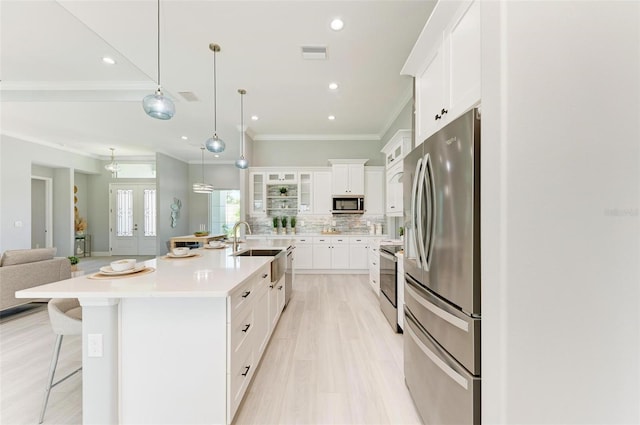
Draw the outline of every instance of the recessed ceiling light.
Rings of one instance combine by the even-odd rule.
[[[188,140],[188,137],[186,136],[181,136],[181,139],[184,140]]]
[[[215,154],[214,156],[215,158],[219,158],[221,156],[219,154]]]
[[[254,122],[255,121],[259,120],[259,117],[256,115],[252,115],[251,118]]]
[[[330,120],[335,120],[336,117],[333,115],[329,115],[328,118]]]
[[[340,18],[336,18],[331,21],[330,26],[334,31],[339,31],[344,28],[344,23]]]
[[[334,82],[333,82],[329,84],[329,89],[332,90],[337,90],[338,86],[338,84]]]
[[[112,65],[116,64],[116,62],[113,58],[104,56],[102,59],[102,61],[107,64]]]

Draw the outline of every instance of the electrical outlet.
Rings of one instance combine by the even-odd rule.
[[[103,334],[88,334],[87,353],[88,357],[103,357]]]
[[[21,221],[15,221],[14,223],[14,227],[17,228],[22,228],[23,226],[23,222]]]

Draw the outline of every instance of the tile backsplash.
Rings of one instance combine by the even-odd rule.
[[[333,215],[297,215],[296,234],[309,234],[318,233],[331,229],[344,234],[370,234],[370,225],[382,225],[382,234],[387,233],[387,223],[384,215],[376,216],[365,216],[357,214],[337,214]],[[273,234],[273,217],[248,217],[248,221],[254,234]],[[287,216],[288,220],[287,229],[289,229],[291,216]]]

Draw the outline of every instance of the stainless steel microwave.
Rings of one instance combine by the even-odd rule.
[[[334,195],[332,198],[332,211],[334,214],[343,213],[357,213],[361,214],[364,213],[364,197],[360,195]]]

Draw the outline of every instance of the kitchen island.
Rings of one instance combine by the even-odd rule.
[[[231,423],[284,306],[284,297],[276,297],[284,282],[271,282],[270,263],[273,257],[231,257],[231,249],[200,249],[191,251],[197,255],[183,258],[159,257],[144,263],[149,270],[131,275],[96,280],[92,274],[16,292],[16,296],[23,298],[78,298],[83,310],[83,424],[152,424]],[[291,243],[286,241],[251,241],[244,248],[278,247],[285,250]]]

